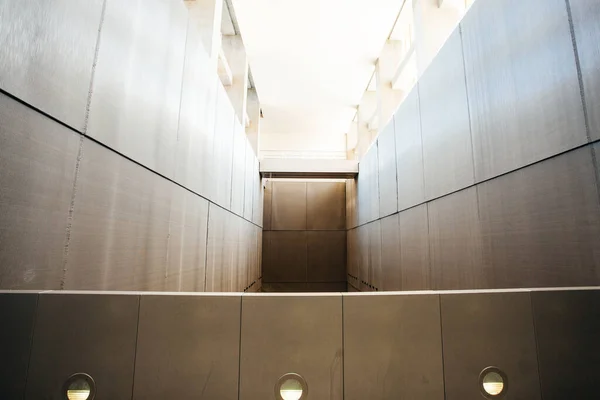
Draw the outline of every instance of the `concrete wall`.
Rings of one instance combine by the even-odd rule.
[[[238,291],[259,289],[262,231],[262,193],[257,160],[234,115],[234,111],[203,46],[201,37],[183,2],[162,0],[140,1],[95,0],[84,3],[74,0],[20,2],[9,0],[0,5],[0,283],[2,289],[76,289],[182,291]]]
[[[265,187],[263,249],[263,274],[262,278],[264,291],[346,291],[345,275],[346,253],[345,208],[346,198],[344,181],[268,180]]]
[[[534,0],[523,1],[477,0],[456,29],[360,163],[358,181],[347,181],[348,281],[354,290],[405,290],[494,288],[595,285],[600,283],[600,193],[598,157],[600,133],[598,121],[600,57],[598,52],[600,7],[596,1]]]

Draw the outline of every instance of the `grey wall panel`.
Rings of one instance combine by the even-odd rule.
[[[399,263],[402,269],[401,276],[401,290],[423,290],[432,289],[430,266],[428,215],[427,205],[425,204],[404,211],[399,214],[400,240],[400,249],[401,255]]]
[[[91,100],[87,133],[99,141],[137,161],[151,169],[172,178],[175,170],[175,158],[187,24],[187,11],[182,3],[158,0],[144,1],[129,1],[107,0]]]
[[[369,168],[366,154],[359,164],[359,171],[356,182],[356,205],[357,225],[362,225],[368,222],[370,218],[370,207],[369,202],[370,198],[369,193],[370,188],[369,185]]]
[[[227,219],[227,211],[211,203],[209,205],[209,211],[207,249],[206,276],[206,287],[205,291],[210,292],[223,291],[224,282],[223,267],[226,262],[226,256],[224,253],[224,249]]]
[[[262,286],[262,292],[269,293],[303,293],[308,291],[308,282],[289,282],[285,283],[273,282],[264,282]]]
[[[0,363],[0,398],[7,399],[23,399],[29,362],[38,295],[34,293],[0,293],[0,317],[3,327],[0,331],[0,354],[2,354],[2,363]]]
[[[497,367],[506,374],[508,381],[506,398],[517,399],[541,399],[530,293],[525,292],[521,293],[481,293],[441,295],[441,308],[445,391],[447,400],[477,400],[483,398],[478,383],[479,375],[484,368],[491,366]]]
[[[204,291],[206,259],[207,229],[208,219],[208,201],[176,185],[172,185],[171,210],[169,226],[169,244],[167,258],[167,279],[166,290],[173,291]]]
[[[366,226],[369,230],[369,265],[370,269],[369,278],[369,283],[376,288],[380,290],[383,283],[382,258],[381,253],[382,249],[381,228],[380,219],[371,223]]]
[[[274,230],[307,230],[307,182],[273,181],[271,227]]]
[[[263,220],[264,194],[263,181],[260,175],[259,170],[259,163],[258,159],[255,159],[253,168],[254,178],[253,184],[254,184],[253,212],[252,217],[252,222],[258,226],[262,226]]]
[[[347,179],[346,182],[346,228],[348,229],[356,227],[357,223],[358,224],[356,207],[357,199],[356,187],[357,183],[356,179]]]
[[[407,399],[440,400],[444,398],[439,295],[378,295],[376,296],[343,296],[344,306],[344,383],[346,400],[381,399]]]
[[[400,236],[399,215],[395,214],[385,218],[380,221],[381,235],[381,272],[382,274],[380,290],[401,290],[402,277],[401,274],[401,251]]]
[[[342,298],[338,295],[289,296],[244,296],[242,300],[242,332],[240,374],[240,400],[260,400],[273,398],[274,386],[282,375],[292,372],[300,374],[305,379],[308,386],[309,398],[338,400],[342,399],[342,378],[343,370],[342,347]]]
[[[600,27],[597,22],[600,18],[600,4],[595,0],[571,0],[570,3],[572,19],[584,88],[585,97],[590,133],[592,140],[600,139]]]
[[[373,221],[379,218],[380,215],[379,210],[379,187],[378,164],[379,166],[378,157],[378,142],[376,141],[372,146],[367,156],[369,172],[368,185],[369,206],[368,221]]]
[[[337,292],[347,292],[347,282],[343,281],[341,282],[308,282],[307,285],[306,291],[312,293]]]
[[[197,26],[193,24],[188,24],[185,63],[183,76],[177,145],[175,180],[187,188],[208,198],[213,196],[210,190],[209,179],[212,175],[211,165],[214,129],[216,90],[216,78],[210,71],[211,64],[202,44],[201,36]]]
[[[481,233],[478,218],[476,187],[473,187],[428,203],[430,255],[433,289],[464,289],[487,288],[492,285],[490,268],[484,262]]]
[[[263,214],[263,226],[264,230],[269,230],[272,228],[271,221],[272,197],[272,181],[268,179],[265,179],[264,182],[265,189],[264,190]]]
[[[478,188],[481,221],[486,250],[492,262],[496,287],[584,286],[600,283],[600,207],[595,182],[595,176],[589,147],[585,147],[542,162],[529,167],[481,184]]]
[[[269,242],[265,247],[265,258],[263,268],[263,280],[266,282],[307,282],[307,232],[303,231],[284,231],[280,232],[276,231],[264,231],[264,238]]]
[[[600,300],[600,292],[596,290],[566,291],[531,292],[533,312],[535,323],[542,396],[547,400],[555,400],[568,398],[593,399],[597,397],[597,384],[600,373],[600,347],[597,339],[600,335],[600,313],[598,307]]]
[[[245,187],[244,183],[245,173],[246,136],[243,127],[235,119],[234,124],[234,137],[233,160],[232,180],[231,199],[231,211],[238,215],[243,216],[244,200],[244,191]]]
[[[241,292],[245,289],[249,282],[248,268],[250,252],[249,249],[251,230],[252,225],[246,221],[239,218],[240,228],[238,244],[236,268],[237,274],[237,281],[236,285],[233,289],[233,291]]]
[[[248,220],[252,220],[253,205],[254,191],[255,190],[254,183],[254,172],[253,168],[255,160],[254,152],[250,144],[247,141],[246,145],[245,168],[245,175],[244,206],[244,218]]]
[[[359,287],[359,256],[358,229],[353,229],[348,231],[347,232],[347,257],[346,255],[347,263],[347,280],[352,286]]]
[[[102,146],[85,139],[83,147],[75,198],[65,278],[65,289],[136,290],[165,290],[165,281],[172,188],[173,184]]]
[[[40,294],[25,398],[30,399],[38,399],[61,400],[65,398],[62,387],[67,378],[74,373],[84,372],[92,376],[96,384],[98,399],[111,399],[120,400],[131,399],[133,380],[139,305],[139,295],[95,294]]]
[[[347,236],[346,231],[310,231],[306,233],[307,235],[307,249],[308,253],[307,274],[307,280],[310,282],[341,282],[346,280],[346,240]]]
[[[369,238],[370,234],[370,228],[368,225],[364,225],[357,228],[358,260],[358,268],[360,284],[357,288],[362,291],[370,289],[366,285],[370,283],[370,272],[371,268],[370,263],[370,242]]]
[[[461,23],[470,111],[475,154],[476,180],[481,181],[521,167],[585,143],[587,138],[578,78],[565,0],[532,0],[528,1],[510,0],[487,0],[474,5]]]
[[[18,0],[5,0],[0,5],[0,88],[78,130],[83,132],[96,45],[102,10],[103,0],[93,0],[86,2],[63,0],[36,0],[25,3]]]
[[[599,195],[599,203],[600,201],[600,142],[598,142],[593,145],[592,150],[594,158],[593,158],[595,163],[596,171],[597,186]]]
[[[143,296],[141,298],[135,371],[133,399],[198,398],[227,399],[238,399],[238,378],[241,304],[241,295],[223,296]]]
[[[402,210],[421,203],[425,201],[423,169],[423,151],[421,133],[420,111],[419,106],[419,93],[416,85],[402,103],[399,108],[394,117],[395,129],[396,157],[397,161],[398,210]]]
[[[344,182],[312,182],[306,182],[307,194],[306,192],[307,223],[307,230],[344,230],[345,224],[345,204],[346,198]]]
[[[63,273],[65,239],[80,140],[80,136],[24,106],[0,94],[0,210],[0,287],[8,289],[59,289]]]
[[[396,152],[395,135],[395,122],[393,117],[392,119],[379,135],[378,140],[378,163],[379,201],[379,217],[384,217],[392,214],[398,211],[398,201],[397,197],[398,193],[397,180]]]
[[[461,39],[459,30],[455,29],[419,81],[419,86],[424,163],[425,195],[427,200],[464,188],[474,183],[473,159],[469,120],[469,115],[465,82]]]
[[[225,253],[227,260],[225,267],[227,274],[226,284],[222,291],[235,291],[237,283],[238,252],[239,250],[241,229],[242,219],[232,213],[228,213],[228,217],[225,236]]]
[[[213,172],[215,179],[215,189],[213,201],[226,209],[230,209],[231,201],[232,174],[233,162],[233,141],[235,114],[228,96],[222,85],[217,85],[215,132],[213,147]]]

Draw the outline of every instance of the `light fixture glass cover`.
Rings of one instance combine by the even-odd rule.
[[[481,372],[480,377],[480,382],[482,393],[485,397],[492,398],[499,397],[505,393],[507,386],[506,387],[507,382],[506,375],[501,371],[497,368],[493,367],[488,367]]]
[[[93,400],[95,392],[95,385],[93,379],[88,375],[83,373],[79,373],[73,375],[66,380],[65,385],[65,392],[67,400]]]
[[[307,398],[308,388],[305,380],[301,375],[294,373],[289,373],[280,377],[275,387],[275,396],[277,400],[304,400]]]

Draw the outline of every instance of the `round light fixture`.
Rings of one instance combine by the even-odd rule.
[[[83,373],[77,373],[70,376],[65,382],[63,391],[66,400],[94,400],[96,389],[94,380],[90,375]]]
[[[288,373],[280,377],[275,387],[275,396],[277,400],[303,400],[307,398],[308,390],[306,382],[303,377],[295,373]]]
[[[506,393],[508,381],[505,373],[496,367],[487,367],[480,373],[479,382],[481,392],[484,397],[492,399],[501,397]]]

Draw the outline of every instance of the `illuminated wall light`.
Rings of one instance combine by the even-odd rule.
[[[65,394],[67,400],[93,400],[95,396],[95,383],[91,376],[87,374],[83,373],[77,373],[70,376],[66,381],[64,385],[63,391]]]
[[[293,373],[289,373],[284,375],[280,378],[275,386],[275,395],[277,400],[302,400],[307,398],[308,388],[305,380],[300,375]]]
[[[506,393],[507,389],[507,378],[505,374],[499,369],[495,367],[486,367],[480,374],[479,380],[480,384],[480,389],[483,396],[490,399],[502,397]]]

